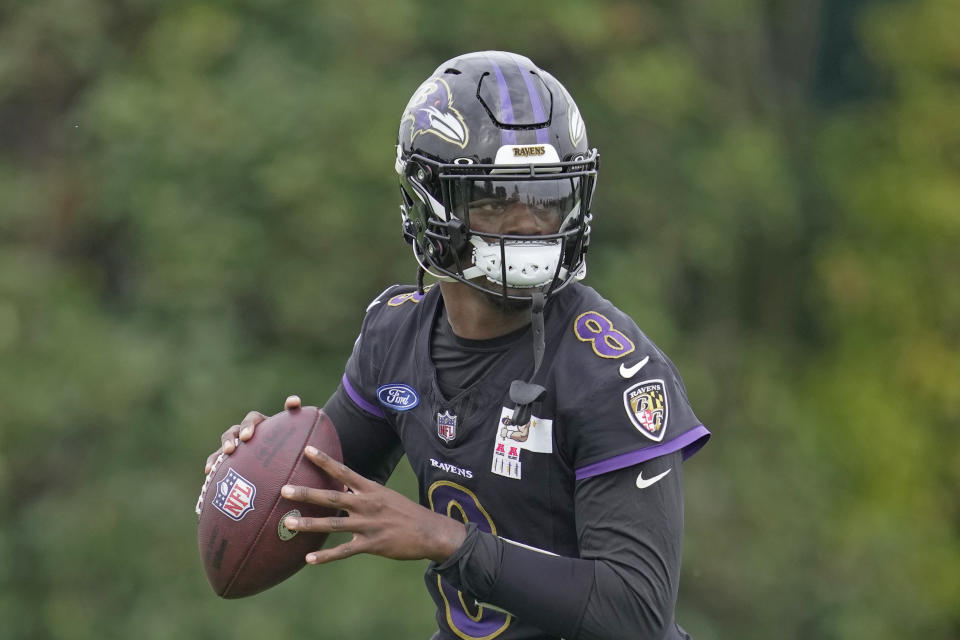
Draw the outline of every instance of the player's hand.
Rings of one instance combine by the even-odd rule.
[[[257,411],[250,411],[241,422],[230,427],[221,436],[221,447],[209,455],[206,461],[204,473],[208,473],[221,453],[228,455],[232,453],[240,441],[248,441],[253,437],[256,427],[268,417]],[[286,398],[284,410],[300,409],[302,400],[294,394]]]
[[[400,560],[430,559],[439,563],[447,559],[462,543],[466,535],[466,529],[463,523],[429,510],[398,493],[358,474],[326,454],[308,446],[304,449],[306,456],[315,464],[344,485],[344,491],[318,489],[301,486],[285,485],[281,494],[288,499],[327,507],[346,512],[348,517],[340,516],[321,518],[287,517],[283,523],[291,530],[320,532],[353,532],[352,539],[335,547],[315,551],[306,555],[308,564],[320,564],[362,553],[367,553]]]

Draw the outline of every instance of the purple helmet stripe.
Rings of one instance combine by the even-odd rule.
[[[514,115],[508,87],[500,67],[491,59],[490,61],[493,67],[497,79],[500,102],[500,121],[507,124],[514,124]],[[501,129],[501,145],[516,144],[516,131],[508,129]]]
[[[383,419],[386,416],[380,408],[364,399],[354,388],[349,381],[345,373],[342,378],[343,385],[348,395],[359,408],[376,417]]]
[[[694,428],[667,442],[616,456],[587,465],[576,470],[576,479],[580,480],[627,467],[682,449],[684,461],[695,453],[706,443],[711,433],[703,425],[699,425]]]
[[[545,122],[547,119],[538,93],[533,84],[530,73],[522,68],[516,56],[513,56],[518,69],[525,83],[529,96],[533,112],[534,118],[536,122]],[[549,143],[549,137],[547,127],[536,129],[536,139],[538,143]]]

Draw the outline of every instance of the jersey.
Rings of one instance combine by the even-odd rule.
[[[372,478],[384,481],[403,450],[418,479],[420,503],[432,510],[468,522],[481,531],[558,556],[579,557],[575,509],[576,483],[678,451],[686,458],[700,448],[710,435],[691,410],[682,381],[672,363],[639,329],[633,321],[591,288],[577,283],[551,297],[544,312],[546,351],[535,382],[547,388],[546,394],[532,406],[532,419],[525,425],[513,425],[509,390],[512,380],[528,380],[534,369],[532,340],[515,339],[489,370],[450,398],[442,392],[431,356],[431,336],[443,302],[437,287],[419,295],[412,287],[392,287],[371,303],[339,389],[330,405],[350,401],[358,411],[343,423],[333,412],[347,465]],[[543,638],[541,633],[505,611],[472,601],[434,571],[427,571],[426,584],[436,604],[441,638]]]

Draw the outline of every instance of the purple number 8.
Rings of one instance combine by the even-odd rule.
[[[620,358],[634,351],[635,345],[628,337],[618,330],[614,329],[609,319],[596,311],[589,311],[578,316],[574,324],[574,332],[578,339],[585,342],[590,342],[595,354],[603,358]]]
[[[479,605],[475,607],[475,612],[469,610],[461,593],[437,575],[438,588],[445,604],[447,622],[458,636],[467,640],[475,638],[482,640],[491,640],[502,633],[510,624],[513,618],[510,614]],[[428,489],[428,498],[431,508],[436,512],[476,524],[480,530],[496,535],[496,528],[491,518],[472,491],[457,484],[447,481],[437,481]]]
[[[418,303],[424,296],[418,292],[411,292],[409,293],[400,294],[391,298],[387,301],[388,306],[394,307],[399,306],[408,301],[412,300],[413,303]]]

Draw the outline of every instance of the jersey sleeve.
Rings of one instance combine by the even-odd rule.
[[[356,405],[347,392],[342,383],[323,407],[324,412],[331,418],[340,441],[344,465],[367,478],[382,484],[386,483],[403,454],[401,443],[396,433],[385,420],[373,416]]]
[[[574,339],[566,340],[554,366],[557,390],[557,416],[563,428],[558,436],[579,480],[621,469],[678,451],[687,459],[706,443],[711,434],[696,416],[688,400],[685,387],[675,366],[665,354],[639,330],[629,316],[610,305],[578,313],[569,330]]]
[[[375,399],[376,382],[378,375],[377,367],[383,360],[381,349],[383,343],[378,338],[380,314],[384,301],[390,299],[392,294],[398,287],[394,285],[386,289],[368,305],[360,333],[354,344],[353,350],[347,362],[341,383],[345,394],[358,408],[370,416],[383,420],[385,416]]]
[[[325,405],[324,410],[331,418],[340,439],[344,464],[362,475],[381,483],[385,483],[402,455],[401,443],[398,436],[386,419],[376,400],[377,363],[382,362],[382,358],[378,351],[380,344],[375,338],[378,328],[378,313],[383,302],[391,299],[399,287],[395,285],[387,289],[374,299],[367,308],[360,335],[354,344],[353,350],[347,362],[341,383]]]
[[[385,419],[386,415],[377,398],[378,381],[381,367],[388,351],[396,338],[398,315],[387,310],[400,308],[408,312],[413,305],[405,304],[411,301],[417,303],[425,296],[417,292],[416,287],[409,285],[392,285],[386,289],[368,305],[360,333],[354,345],[352,353],[346,365],[342,381],[344,392],[359,409],[376,418]]]
[[[689,637],[673,620],[678,589],[683,531],[683,495],[681,455],[680,451],[642,464],[578,481],[575,496],[580,558],[562,557],[483,532],[470,525],[463,545],[446,561],[433,569],[463,592],[481,602],[497,606],[553,635],[569,638],[660,638],[675,640]],[[651,482],[641,490],[636,478],[648,478]]]

